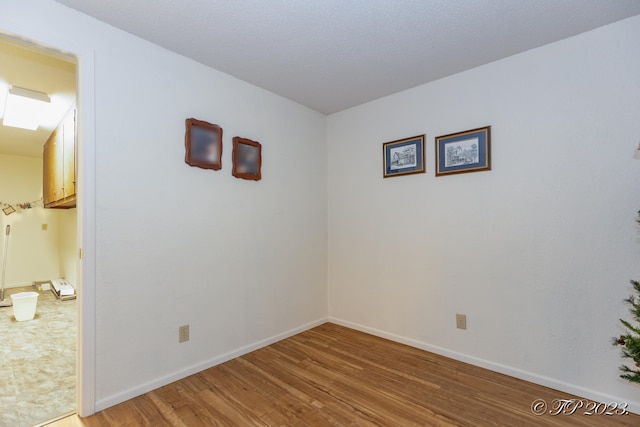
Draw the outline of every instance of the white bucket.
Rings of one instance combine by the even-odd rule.
[[[22,292],[11,295],[12,300],[15,319],[18,321],[24,321],[33,319],[35,315],[37,303],[37,299],[39,295],[37,292]]]

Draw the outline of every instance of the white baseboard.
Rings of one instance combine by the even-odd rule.
[[[186,377],[218,365],[256,350],[267,346],[325,323],[329,320],[326,318],[322,318],[317,320],[251,344],[231,351],[178,371],[174,373],[154,380],[97,401],[95,403],[95,411],[97,412],[120,403],[179,380]]]
[[[457,352],[398,335],[329,316],[329,322],[366,333],[427,351],[503,374],[554,389],[598,402],[626,402],[628,406],[627,411],[640,415],[640,401],[631,401],[568,383],[501,364],[470,356]]]
[[[19,283],[7,284],[5,286],[5,290],[8,289],[23,287],[29,287],[33,285],[33,282],[27,282],[23,283]]]

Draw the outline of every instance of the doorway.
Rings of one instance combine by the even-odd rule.
[[[0,426],[29,426],[76,410],[77,360],[77,301],[69,298],[60,300],[52,291],[52,279],[64,279],[78,287],[78,219],[74,203],[67,203],[66,209],[51,209],[56,204],[49,203],[45,209],[43,199],[43,145],[56,131],[62,119],[75,109],[77,93],[77,66],[74,58],[14,38],[0,36],[0,112],[4,122],[0,126],[0,202],[2,206],[3,256],[7,256],[5,300],[23,292],[31,292],[37,295],[36,312],[31,320],[18,320],[15,312],[19,307],[0,308],[0,336],[3,341],[3,381],[0,387]],[[7,99],[3,99],[16,87],[43,94],[48,98],[49,113],[40,118],[36,131],[5,125]]]

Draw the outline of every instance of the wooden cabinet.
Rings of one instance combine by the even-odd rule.
[[[75,109],[72,109],[63,123],[63,172],[62,176],[63,180],[63,199],[68,199],[73,196],[73,205],[75,208],[76,201],[77,160],[76,137],[76,124]]]
[[[62,168],[56,166],[62,161],[61,153],[63,148],[62,141],[59,140],[58,129],[55,129],[47,141],[44,146],[43,161],[43,201],[46,208],[58,199],[57,195],[58,191],[57,185],[58,186],[62,179]]]
[[[76,141],[76,112],[73,108],[64,118],[59,126],[54,130],[44,146],[43,161],[43,196],[45,208],[72,208],[76,207],[77,146]]]

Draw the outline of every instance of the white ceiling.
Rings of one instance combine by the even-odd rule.
[[[55,0],[159,45],[326,114],[335,112],[449,75],[552,42],[640,13],[640,0],[188,0]]]
[[[51,104],[57,115],[51,118],[50,122],[42,123],[38,130],[33,131],[3,126],[0,122],[0,154],[5,154],[32,157],[42,157],[44,144],[53,130],[58,124],[64,113],[74,104],[76,96],[76,66],[74,60],[45,50],[37,48],[0,35],[0,119],[3,115],[7,91],[10,86],[16,86],[50,94]]]

